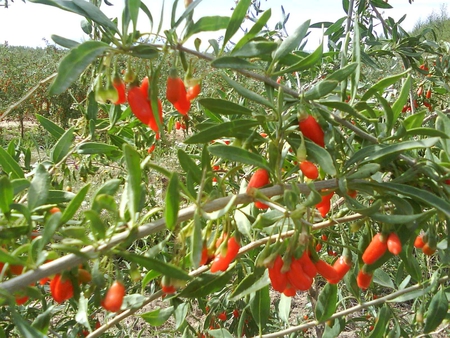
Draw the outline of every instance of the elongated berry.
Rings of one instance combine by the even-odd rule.
[[[317,273],[317,269],[313,262],[311,261],[308,250],[305,250],[301,257],[300,256],[299,260],[302,266],[302,268],[306,275],[307,275],[311,278],[313,278],[315,277]]]
[[[313,116],[309,115],[306,119],[299,121],[299,128],[303,135],[315,143],[322,147],[326,146],[325,145],[324,140],[324,133],[321,127],[317,121]]]
[[[288,282],[288,281],[286,273],[282,273],[281,270],[284,264],[282,258],[279,254],[275,259],[271,267],[268,268],[269,278],[271,282],[273,289],[279,292],[284,292],[287,286]]]
[[[187,91],[186,98],[186,99],[190,101],[196,98],[200,93],[201,89],[200,84],[196,84],[196,85],[189,87]]]
[[[416,238],[414,242],[414,247],[419,248],[417,249],[421,249],[423,248],[425,244],[423,236],[423,234],[419,234]]]
[[[390,233],[387,239],[387,245],[388,251],[395,255],[398,255],[402,250],[402,245],[400,240],[397,234],[395,233]]]
[[[322,196],[322,201],[317,204],[316,205],[316,209],[318,210],[322,217],[325,217],[331,208],[331,199],[334,194],[334,191],[329,194]]]
[[[327,280],[332,284],[336,284],[341,280],[343,279],[346,274],[350,269],[352,265],[350,260],[347,258],[343,256],[341,256],[334,262],[333,267],[337,274],[337,278],[335,279]]]
[[[269,184],[269,174],[267,170],[260,168],[255,171],[255,172],[252,176],[247,187],[247,193],[249,193],[252,188],[260,188],[268,184]]]
[[[317,270],[318,274],[322,275],[327,281],[331,280],[335,280],[338,279],[338,275],[335,269],[331,265],[324,261],[319,259],[317,262],[314,262],[315,266]]]
[[[309,161],[305,160],[306,161],[302,161],[299,166],[304,176],[310,179],[317,179],[319,175],[318,169],[315,165],[315,164]]]
[[[300,260],[296,259],[292,259],[291,265],[290,266],[290,270],[286,273],[289,283],[297,290],[302,291],[306,291],[311,287],[312,283],[312,278],[307,275],[303,269],[302,265]]]
[[[377,233],[363,253],[362,258],[363,262],[368,265],[375,263],[377,260],[383,256],[387,249],[387,239],[381,233]]]
[[[125,289],[124,285],[120,282],[119,281],[115,281],[108,290],[101,304],[104,309],[111,312],[115,312],[119,311],[122,305],[124,296],[125,296]]]
[[[364,272],[362,269],[358,272],[357,279],[357,283],[358,287],[364,290],[368,289],[372,280],[373,274],[368,272]]]

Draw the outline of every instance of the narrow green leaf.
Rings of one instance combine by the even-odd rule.
[[[284,323],[289,324],[290,313],[292,300],[292,297],[288,297],[286,296],[282,293],[280,297],[280,300],[278,306],[278,314],[280,318]]]
[[[50,321],[53,317],[55,310],[55,306],[51,305],[45,311],[41,313],[33,320],[32,327],[38,330],[42,333],[45,334],[48,332],[48,328],[50,323]]]
[[[339,82],[343,81],[348,78],[351,74],[353,74],[356,69],[359,65],[355,62],[351,63],[350,63],[344,67],[339,69],[328,76],[325,80],[337,81]]]
[[[449,135],[439,130],[434,129],[436,128],[418,127],[420,128],[412,128],[408,130],[405,134],[405,136],[414,137],[420,135],[433,137],[437,137],[447,139],[449,138]]]
[[[207,109],[216,114],[227,115],[252,115],[252,110],[243,106],[243,105],[238,104],[222,99],[207,98],[198,100],[198,103]]]
[[[140,315],[146,322],[153,326],[160,326],[164,324],[174,312],[174,308],[175,307],[171,306],[170,307],[162,309],[157,309]]]
[[[334,319],[332,326],[326,325],[325,324],[325,329],[322,338],[335,338],[339,337],[339,335],[345,328],[345,324],[346,326],[345,320],[342,318],[338,318]]]
[[[369,337],[372,338],[385,337],[386,325],[388,322],[391,316],[391,312],[388,306],[389,305],[384,304],[382,308],[380,309],[378,314],[376,323]]]
[[[191,252],[190,255],[192,266],[196,268],[200,266],[200,262],[201,260],[203,247],[202,228],[202,224],[201,217],[199,213],[195,213],[193,221],[193,227],[190,245]]]
[[[108,195],[112,196],[116,194],[119,188],[122,181],[123,180],[117,179],[113,179],[104,183],[96,193],[94,194],[91,208],[99,212],[101,210],[100,205],[96,201],[96,197],[100,195]]]
[[[250,308],[253,318],[257,324],[259,328],[260,333],[264,332],[264,328],[266,327],[270,314],[270,302],[269,285],[256,292],[254,296],[250,301]]]
[[[0,262],[12,264],[17,265],[24,265],[24,263],[18,258],[9,254],[9,253],[3,250],[0,250]]]
[[[3,171],[9,175],[10,175],[11,179],[21,178],[25,178],[24,173],[22,169],[19,165],[14,159],[6,150],[1,147],[0,148],[0,166],[2,167]]]
[[[227,28],[230,19],[229,17],[219,16],[204,16],[192,25],[190,26],[188,31],[186,35],[186,38],[198,33],[209,31],[215,31]]]
[[[314,163],[317,163],[324,172],[332,176],[336,176],[336,169],[332,158],[328,151],[314,143],[309,141],[310,140],[305,140],[308,156],[312,159]]]
[[[1,176],[0,179],[0,210],[5,214],[9,214],[10,210],[10,206],[13,202],[14,196],[14,192],[13,187],[10,180],[5,176]]]
[[[120,153],[120,149],[115,146],[103,143],[91,142],[85,142],[87,143],[80,144],[77,148],[77,153],[85,155],[90,154],[98,154],[111,155],[116,153]]]
[[[233,12],[226,30],[223,43],[223,50],[228,42],[234,35],[239,29],[241,25],[247,14],[247,11],[253,0],[239,0]]]
[[[310,20],[307,20],[301,25],[289,36],[282,42],[278,48],[273,54],[273,60],[276,61],[280,60],[282,58],[297,48],[298,48],[301,42],[306,35],[310,24]]]
[[[106,234],[106,227],[98,212],[94,210],[84,210],[84,215],[86,218],[90,223],[90,227],[96,239],[100,240],[105,238]]]
[[[251,41],[246,44],[240,49],[232,53],[231,56],[238,57],[248,58],[259,57],[266,55],[270,55],[278,46],[278,44],[274,42],[268,41]],[[258,68],[262,68],[259,65]]]
[[[389,275],[381,269],[376,269],[373,275],[373,279],[374,283],[376,283],[380,285],[388,288],[395,289],[394,283],[392,281]]]
[[[223,74],[222,75],[223,77],[229,85],[235,89],[239,94],[248,99],[253,101],[271,108],[275,109],[275,108],[272,103],[268,101],[268,100],[252,91],[246,88],[239,83],[231,79],[227,76]]]
[[[28,338],[46,338],[47,336],[31,326],[29,322],[24,319],[21,315],[14,310],[12,311],[11,312],[12,318],[15,325],[15,326],[20,333],[21,337]]]
[[[234,56],[225,56],[214,59],[211,63],[211,67],[212,66],[216,68],[237,69],[261,69],[261,66],[259,64],[250,62],[244,59]]]
[[[78,210],[85,199],[87,193],[90,187],[90,184],[86,184],[88,185],[83,186],[80,190],[67,206],[62,215],[61,220],[62,225],[70,220],[71,220]]]
[[[217,329],[209,330],[207,331],[210,336],[214,338],[234,338],[234,337],[227,329],[223,328],[221,328]]]
[[[220,158],[227,160],[245,164],[251,165],[258,168],[264,168],[270,170],[267,160],[260,155],[255,153],[250,152],[244,149],[232,146],[220,145],[213,145],[208,148],[211,154]]]
[[[222,289],[230,280],[233,274],[233,268],[221,274],[204,273],[193,280],[180,292],[179,297],[190,298],[199,298],[204,297],[212,293]]]
[[[179,184],[178,176],[175,172],[170,179],[167,190],[165,200],[165,213],[164,211],[166,226],[167,228],[172,231],[177,223],[180,199]]]
[[[321,61],[323,53],[323,43],[321,43],[319,47],[312,53],[306,57],[294,64],[277,72],[276,72],[272,74],[276,76],[294,72],[299,72],[310,68]]]
[[[30,186],[30,181],[24,178],[21,178],[17,179],[11,180],[11,182],[13,189],[14,196],[26,189]]]
[[[55,80],[50,87],[50,95],[55,95],[60,94],[69,88],[72,83],[76,81],[83,71],[99,56],[103,54],[106,50],[110,48],[105,42],[90,40],[83,43],[71,50],[62,60],[58,68],[58,74]]]
[[[336,311],[337,301],[337,285],[335,284],[327,283],[320,293],[317,302],[315,310],[315,315],[318,322],[323,322],[329,318]]]
[[[236,137],[240,133],[251,130],[255,126],[259,125],[259,122],[252,120],[233,120],[235,121],[226,122],[216,125],[214,125],[199,132],[193,135],[184,141],[186,144],[207,143],[214,140],[224,137]]]
[[[102,26],[111,30],[116,33],[120,33],[115,23],[108,18],[100,9],[100,8],[93,4],[87,1],[83,0],[72,0],[74,4],[80,8],[85,14],[83,16],[97,23]],[[63,0],[55,0],[56,3],[61,1],[68,2]]]
[[[376,83],[370,88],[367,90],[365,94],[361,97],[361,101],[366,101],[376,93],[382,94],[388,86],[392,85],[398,81],[403,77],[410,72],[410,70],[406,70],[405,72],[389,77],[384,78]]]
[[[58,163],[67,155],[73,142],[74,138],[73,131],[74,133],[74,127],[72,127],[69,129],[62,135],[54,146],[51,152],[51,156],[53,163],[57,164]]]
[[[405,105],[407,100],[409,96],[410,90],[412,85],[412,81],[411,76],[409,73],[408,76],[404,82],[399,96],[396,100],[392,106],[392,110],[394,115],[394,120],[395,122],[398,118],[404,105]]]
[[[355,118],[363,121],[367,123],[371,123],[369,119],[363,115],[361,114],[354,108],[347,103],[339,101],[332,101],[322,100],[318,102],[322,105],[333,108],[340,111],[348,113],[351,116]]]
[[[56,204],[69,202],[75,197],[74,193],[61,190],[49,190],[48,195],[46,202],[46,204]]]
[[[39,122],[43,128],[49,132],[54,138],[59,139],[60,139],[63,134],[64,134],[65,130],[50,120],[43,116],[38,114],[34,114]]]
[[[269,9],[263,13],[248,32],[242,37],[234,47],[231,54],[233,54],[236,52],[251,40],[257,36],[264,27],[270,18],[271,16],[271,9]]]
[[[80,43],[76,41],[54,34],[52,34],[51,37],[52,40],[57,44],[65,48],[70,49],[77,47]]]
[[[252,273],[246,276],[232,292],[229,296],[229,300],[233,302],[238,300],[250,294],[260,290],[270,284],[270,280],[268,276],[268,270],[264,267],[255,267]]]
[[[141,182],[142,176],[140,164],[140,156],[138,152],[130,145],[126,144],[123,146],[123,150],[126,166],[128,170],[128,173],[126,181],[126,192],[128,199],[128,207],[133,221],[135,221],[136,213],[140,212],[141,190]]]
[[[192,159],[188,154],[181,149],[178,150],[178,155],[179,163],[186,173],[188,173],[192,175],[192,177],[197,184],[201,184],[200,183],[202,179],[202,172],[200,168]]]
[[[429,333],[435,330],[442,322],[446,316],[448,311],[448,300],[445,292],[442,287],[433,297],[428,308],[425,323],[424,329],[424,333]]]
[[[314,100],[319,99],[330,93],[338,86],[339,82],[334,80],[323,80],[318,83],[304,93],[304,99],[309,100]]]
[[[130,48],[131,55],[132,55],[136,57],[149,60],[158,57],[159,53],[157,49],[154,46],[150,45],[140,44]]]
[[[133,29],[135,32],[136,28],[138,19],[139,10],[141,5],[141,1],[139,0],[128,0],[130,1],[126,1],[125,4],[127,8],[130,15],[131,20],[133,24]]]
[[[49,195],[50,181],[50,176],[43,164],[39,164],[36,169],[35,174],[31,182],[30,187],[28,193],[28,208],[32,210],[33,209],[46,203]]]
[[[192,277],[188,275],[185,271],[172,264],[166,263],[158,259],[153,258],[127,252],[121,252],[120,254],[126,259],[137,264],[146,268],[149,270],[154,270],[159,272],[162,274],[167,276],[171,278],[182,280],[190,280]]]
[[[62,215],[60,212],[51,215],[47,220],[44,227],[43,228],[42,239],[39,241],[38,252],[41,252],[45,246],[46,245],[51,241],[55,233],[61,224],[60,220]]]

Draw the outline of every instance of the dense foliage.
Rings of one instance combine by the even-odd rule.
[[[60,112],[71,116],[71,120],[37,112],[36,118],[51,144],[45,157],[34,157],[40,146],[12,141],[0,149],[0,337],[101,336],[266,337],[301,336],[336,337],[343,331],[353,331],[358,336],[404,337],[447,332],[450,189],[449,46],[446,42],[427,40],[427,31],[409,35],[393,18],[384,19],[378,10],[392,7],[383,0],[342,0],[344,17],[335,22],[302,23],[292,32],[285,31],[287,17],[273,28],[267,24],[272,12],[259,1],[239,0],[230,16],[205,16],[194,22],[192,14],[201,1],[173,2],[170,28],[162,32],[159,26],[151,32],[136,31],[138,19],[152,23],[157,14],[139,0],[126,1],[120,21],[108,19],[97,4],[81,0],[45,0],[45,4],[69,10],[86,18],[83,30],[94,39],[80,43],[55,35],[54,42],[69,50],[62,52],[52,47],[42,50],[42,61],[62,56],[57,72],[44,95],[45,86],[28,89],[43,79],[25,82],[19,77],[1,85],[18,89],[4,111],[3,118],[23,114],[30,101],[21,98],[24,93],[49,101],[70,94]],[[324,29],[324,43],[311,52],[303,49],[310,29]],[[1,53],[18,62],[29,50],[2,46]],[[202,32],[225,30],[221,38],[202,41]],[[128,321],[133,314],[147,324]],[[291,312],[297,303],[307,304],[295,312]],[[195,50],[184,46],[194,39]],[[382,26],[382,35],[373,29]],[[242,25],[249,28],[238,34]]]

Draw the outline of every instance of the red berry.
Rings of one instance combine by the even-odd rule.
[[[421,249],[423,248],[425,244],[423,236],[423,234],[419,234],[416,238],[414,242],[414,247],[419,248],[417,249]]]
[[[299,121],[299,128],[303,135],[315,143],[322,147],[326,146],[325,145],[324,140],[324,133],[321,127],[314,117],[310,115],[305,119]]]
[[[324,261],[319,259],[318,261],[314,263],[318,273],[324,277],[327,281],[333,281],[337,279],[339,277],[336,270],[331,265]]]
[[[395,255],[398,255],[402,250],[402,245],[400,240],[397,234],[395,233],[390,233],[387,240],[387,247],[389,251],[390,252]]]
[[[281,270],[283,267],[284,263],[282,258],[279,254],[273,262],[271,267],[268,268],[269,277],[273,288],[275,291],[282,292],[286,289],[288,282],[288,281],[286,273],[282,273]]]
[[[120,282],[119,281],[115,281],[108,290],[102,302],[102,305],[104,309],[111,312],[115,312],[119,311],[122,305],[124,296],[125,296],[125,289],[124,285]]]
[[[55,275],[50,284],[50,288],[51,294],[53,298],[56,302],[61,303],[73,297],[73,286],[70,280],[62,277],[60,276],[62,275],[58,274],[56,275]]]
[[[219,320],[224,321],[228,320],[227,319],[227,315],[225,311],[222,312],[217,316]]]
[[[193,86],[188,88],[186,96],[186,99],[190,101],[196,98],[199,94],[201,90],[200,84],[197,84]]]
[[[369,265],[374,263],[380,258],[383,256],[387,249],[387,240],[384,235],[380,234],[382,233],[377,233],[373,238],[371,242],[365,250],[362,256],[362,259],[364,263]]]
[[[364,290],[368,289],[370,285],[372,278],[372,273],[365,272],[362,270],[360,270],[357,276],[357,283],[358,287]]]
[[[303,174],[305,176],[310,179],[314,179],[313,180],[318,178],[319,174],[318,170],[314,163],[305,160],[301,162],[299,167]]]

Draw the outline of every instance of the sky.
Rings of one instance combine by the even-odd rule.
[[[50,6],[15,0],[8,8],[0,7],[0,45],[7,41],[9,45],[39,47],[45,47],[49,41],[52,45],[51,35],[55,34],[78,41],[83,41],[87,39],[80,27],[83,17]],[[287,31],[291,32],[305,21],[311,18],[311,23],[323,21],[335,21],[345,15],[340,0],[261,0],[262,9],[272,8],[272,18],[268,26],[273,27],[281,18],[281,6],[283,6],[286,13],[290,13],[290,18],[287,24]],[[407,13],[406,19],[401,26],[409,31],[420,18],[424,19],[433,12],[438,13],[445,0],[416,0],[410,5],[407,0],[388,0],[394,9],[380,10],[385,16],[389,16],[397,20]],[[235,5],[235,0],[204,0],[195,8],[194,21],[202,16],[211,15],[231,16],[231,8]],[[101,10],[109,17],[121,17],[121,11],[123,7],[123,0],[109,0],[114,6],[101,5]],[[152,12],[154,19],[159,18],[161,9],[162,0],[143,0]],[[321,30],[314,30],[309,39],[309,45],[313,48],[319,44],[321,39]],[[163,22],[168,22],[173,1],[165,0],[165,7],[166,16]],[[213,37],[217,38],[221,36],[221,32],[214,32],[207,35],[202,36],[203,41]],[[184,9],[183,0],[179,0],[179,14]],[[149,30],[149,24],[138,27],[142,31]],[[4,2],[0,0],[0,5]]]

